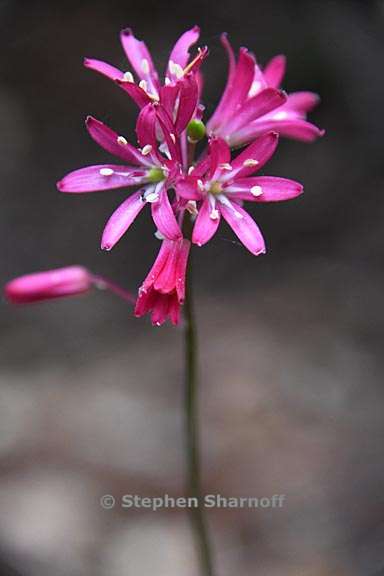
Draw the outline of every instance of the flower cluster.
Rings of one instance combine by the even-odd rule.
[[[126,137],[93,117],[87,117],[86,127],[92,139],[107,152],[117,158],[119,162],[84,167],[67,174],[56,186],[63,193],[80,193],[125,188],[135,189],[112,214],[105,225],[101,241],[102,250],[111,250],[122,237],[144,207],[149,205],[157,236],[162,242],[158,257],[140,288],[135,308],[136,317],[151,312],[153,324],[161,325],[167,318],[177,325],[185,293],[185,279],[191,243],[201,246],[213,238],[222,217],[248,250],[256,255],[266,252],[264,239],[256,223],[243,207],[244,202],[272,202],[291,199],[303,192],[301,184],[285,178],[255,174],[263,168],[276,149],[280,135],[308,142],[322,135],[323,131],[306,120],[306,115],[318,102],[317,95],[307,92],[286,93],[280,89],[285,70],[285,57],[277,56],[262,70],[251,52],[241,47],[237,59],[226,35],[222,35],[222,43],[227,53],[229,62],[228,79],[218,106],[206,122],[203,100],[203,84],[202,65],[208,54],[207,47],[192,49],[199,39],[199,27],[194,27],[183,34],[172,49],[163,80],[159,75],[145,43],[137,39],[129,28],[121,33],[121,43],[133,71],[123,71],[105,62],[93,59],[85,59],[85,66],[110,79],[129,95],[139,109],[136,127],[137,145],[130,144]],[[193,160],[198,148],[199,157]]]

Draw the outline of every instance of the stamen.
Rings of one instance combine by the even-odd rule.
[[[150,192],[149,194],[144,196],[146,201],[150,203],[152,203],[158,200],[159,198],[159,194],[156,192]]]
[[[219,218],[219,211],[216,209],[212,209],[209,216],[211,218],[209,219],[216,220]]]
[[[152,145],[148,144],[144,146],[141,151],[144,156],[145,156],[151,153],[152,149]]]
[[[167,77],[165,77],[165,85],[168,86],[171,84],[171,80]]]
[[[201,192],[203,192],[205,189],[203,182],[201,179],[198,179],[197,182],[198,187]]]
[[[174,133],[170,133],[170,137],[173,143],[175,144],[176,142],[176,137]]]
[[[243,166],[246,167],[250,167],[255,166],[259,164],[259,161],[255,159],[250,158],[248,159],[247,159],[243,162]]]
[[[147,75],[149,74],[150,70],[149,63],[147,59],[143,58],[141,61],[141,64],[140,64],[142,72]]]
[[[114,170],[110,168],[101,168],[99,171],[100,175],[105,176],[112,176],[110,175],[114,174]]]
[[[261,186],[256,185],[252,187],[251,187],[250,191],[253,196],[257,197],[263,194],[263,191]]]
[[[223,170],[231,171],[232,169],[232,168],[231,164],[227,163],[221,163],[223,164],[219,164],[219,168]]]
[[[145,91],[146,93],[148,88],[146,80],[141,80],[139,83],[139,87]]]
[[[194,166],[190,166],[188,170],[188,175],[191,175],[194,169]]]
[[[158,230],[156,230],[156,233],[155,231],[154,235],[158,240],[164,240],[165,238],[163,234]]]
[[[128,144],[128,142],[125,137],[121,136],[118,136],[117,139],[117,143],[121,145],[125,145],[124,146]]]
[[[191,200],[187,202],[186,207],[187,210],[191,215],[196,216],[198,213],[196,202],[196,201]]]
[[[132,73],[128,71],[123,74],[123,81],[131,83],[134,83],[134,78]]]

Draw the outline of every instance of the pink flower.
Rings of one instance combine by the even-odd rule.
[[[176,241],[164,240],[158,255],[153,265],[139,291],[135,311],[135,316],[140,317],[152,311],[151,318],[153,324],[159,326],[163,324],[168,316],[174,325],[178,325],[180,312],[180,306],[183,302],[185,297],[185,284],[186,270],[190,247],[190,242],[184,238]]]
[[[159,106],[148,105],[141,110],[137,124],[137,131],[140,149],[130,145],[124,137],[119,135],[101,122],[92,117],[87,118],[86,125],[90,136],[104,149],[125,161],[126,165],[106,164],[89,166],[69,173],[57,184],[58,190],[68,193],[81,193],[135,186],[140,187],[119,206],[108,220],[103,233],[101,245],[102,249],[110,250],[120,239],[146,204],[150,204],[153,219],[158,229],[164,237],[175,240],[182,236],[168,197],[168,188],[172,186],[176,177],[181,173],[180,160],[181,156],[179,143],[172,131],[173,126],[166,111]],[[162,128],[165,141],[162,146],[168,156],[162,156],[156,138],[157,118],[159,113],[162,120]]]
[[[140,108],[151,102],[160,102],[166,106],[165,102],[169,102],[170,94],[174,104],[178,91],[182,90],[183,82],[189,73],[198,71],[200,64],[207,54],[207,48],[199,49],[196,57],[188,64],[190,56],[189,49],[197,42],[200,32],[199,27],[196,26],[182,34],[171,51],[166,69],[163,87],[161,83],[150,53],[144,42],[137,39],[130,29],[123,30],[120,35],[121,44],[132,67],[139,80],[137,85],[131,72],[124,72],[113,66],[101,61],[87,58],[83,61],[85,66],[115,81],[129,94]],[[199,77],[193,74],[192,82],[196,84],[195,89],[198,89]]]
[[[61,268],[22,276],[11,281],[5,286],[5,293],[6,297],[11,303],[18,304],[29,303],[68,296],[77,295],[86,292],[90,290],[94,281],[93,276],[84,268],[80,266],[72,266]]]
[[[303,189],[300,183],[287,179],[268,176],[252,176],[256,171],[261,169],[273,154],[278,143],[278,133],[270,132],[261,136],[231,161],[230,147],[223,139],[211,139],[210,144],[210,153],[191,172],[189,177],[178,182],[178,193],[187,200],[200,202],[197,218],[193,229],[192,242],[201,246],[210,240],[218,228],[222,216],[248,250],[257,255],[265,252],[265,243],[259,228],[242,206],[244,200],[255,202],[272,202],[291,199],[302,193]]]
[[[320,101],[316,94],[309,92],[298,92],[287,95],[279,89],[282,80],[285,72],[285,56],[277,56],[270,61],[262,72],[254,58],[245,48],[241,48],[237,63],[233,51],[225,33],[222,37],[222,42],[227,52],[229,60],[229,70],[227,83],[220,102],[207,124],[208,133],[212,136],[220,137],[226,140],[231,147],[237,147],[248,143],[261,134],[273,130],[284,136],[309,142],[324,134],[324,132],[312,124],[306,121],[306,114]]]

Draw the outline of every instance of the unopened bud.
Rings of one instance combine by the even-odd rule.
[[[197,119],[192,119],[189,123],[187,127],[187,133],[188,139],[190,143],[197,143],[205,137],[206,132],[206,128],[203,122]]]

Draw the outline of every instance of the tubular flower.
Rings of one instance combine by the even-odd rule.
[[[231,147],[238,147],[248,143],[261,134],[273,130],[286,137],[309,142],[324,134],[323,130],[306,121],[306,114],[313,109],[319,101],[319,97],[311,92],[298,92],[287,95],[279,89],[285,73],[285,57],[280,55],[272,59],[262,72],[254,58],[245,48],[241,48],[237,62],[232,48],[225,34],[222,34],[222,42],[227,52],[229,61],[229,69],[227,83],[220,102],[214,113],[207,124],[208,133],[212,136],[220,137],[226,140]]]
[[[81,193],[135,186],[140,187],[119,206],[108,220],[103,233],[101,245],[102,249],[110,250],[120,239],[146,204],[150,204],[153,219],[158,229],[164,237],[175,240],[182,236],[168,197],[168,188],[172,186],[176,176],[180,174],[180,152],[172,132],[166,134],[168,158],[160,153],[155,134],[156,112],[151,105],[143,108],[139,116],[137,126],[138,139],[142,148],[136,148],[127,142],[127,140],[93,117],[88,117],[86,123],[87,129],[92,138],[107,151],[126,161],[129,165],[104,164],[85,167],[67,174],[57,185],[60,191],[68,193]],[[163,116],[167,118],[166,111]]]
[[[230,148],[224,140],[217,138],[210,141],[210,154],[192,169],[189,176],[178,183],[178,193],[186,199],[201,203],[192,233],[192,242],[201,246],[210,240],[217,230],[222,216],[248,250],[256,255],[265,253],[265,243],[259,228],[242,206],[244,200],[255,202],[272,202],[292,199],[303,192],[301,184],[289,179],[267,176],[251,176],[265,165],[276,149],[278,138],[278,133],[269,132],[256,140],[231,161]]]
[[[63,297],[76,295],[87,292],[91,289],[94,280],[92,274],[81,266],[72,266],[63,268],[29,274],[17,278],[9,282],[5,287],[5,296],[11,303],[18,304],[30,303]]]
[[[125,72],[107,63],[98,60],[86,58],[83,62],[85,66],[116,82],[127,92],[140,108],[153,101],[169,104],[172,99],[174,105],[178,95],[183,99],[183,87],[184,81],[189,75],[189,82],[194,82],[197,91],[200,79],[197,73],[201,63],[207,54],[207,48],[199,49],[196,57],[190,63],[190,49],[198,40],[200,33],[200,27],[196,26],[183,33],[174,46],[170,54],[165,74],[163,86],[161,83],[150,53],[145,43],[137,39],[129,28],[121,31],[120,38],[123,49],[139,81],[137,85],[134,76],[130,71]]]
[[[185,284],[187,263],[190,249],[190,241],[185,239],[181,239],[176,241],[164,240],[155,262],[139,290],[138,296],[135,309],[135,316],[140,317],[151,312],[152,323],[159,326],[163,324],[168,317],[174,325],[178,325],[180,313],[180,306],[184,302],[185,294]]]

